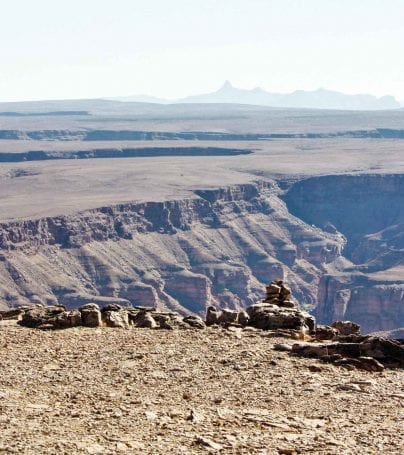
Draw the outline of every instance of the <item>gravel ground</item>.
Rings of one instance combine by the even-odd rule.
[[[4,324],[0,326],[0,454],[192,454],[207,453],[240,454],[403,454],[403,434],[404,372],[391,370],[380,373],[347,370],[309,359],[295,358],[273,349],[275,343],[293,344],[292,340],[270,338],[263,332],[214,329],[181,331],[148,330],[90,329],[81,328],[55,332],[45,332]]]

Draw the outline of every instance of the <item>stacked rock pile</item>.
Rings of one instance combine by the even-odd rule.
[[[276,330],[291,331],[290,335],[298,335],[301,337],[308,335],[316,330],[316,323],[315,318],[308,313],[300,309],[298,305],[292,298],[291,289],[285,286],[282,280],[274,280],[266,288],[266,297],[264,301],[251,306],[246,310],[249,316],[249,324],[254,327],[265,330]]]
[[[266,297],[263,301],[249,307],[244,311],[234,311],[226,309],[221,309],[211,306],[207,308],[206,321],[206,325],[219,325],[224,326],[237,325],[243,327],[248,326],[263,330],[272,331],[274,336],[290,336],[294,338],[304,338],[314,331],[316,327],[315,318],[306,312],[302,311],[292,299],[290,289],[284,285],[282,280],[275,280],[266,287]]]
[[[282,280],[275,280],[270,283],[266,288],[266,298],[263,303],[268,303],[276,305],[280,307],[293,308],[298,308],[298,304],[291,299],[291,289],[284,285]]]

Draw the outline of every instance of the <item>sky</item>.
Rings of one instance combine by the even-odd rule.
[[[145,94],[173,99],[216,90],[228,79],[237,87],[250,89],[258,86],[273,92],[290,92],[297,89],[314,90],[320,87],[350,93],[369,93],[379,96],[390,94],[404,102],[404,0],[34,0],[1,0],[0,27],[0,101],[93,98]]]

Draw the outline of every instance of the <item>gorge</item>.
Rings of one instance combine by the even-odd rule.
[[[283,279],[291,287],[296,300],[322,323],[349,318],[361,324],[363,333],[381,331],[385,333],[404,327],[403,263],[404,259],[404,162],[402,158],[404,110],[350,111],[275,108],[234,104],[188,104],[166,105],[98,100],[73,100],[0,104],[0,206],[0,309],[23,305],[59,303],[73,309],[85,303],[139,305],[203,315],[209,305],[239,309],[262,299],[263,286],[273,279]]]
[[[214,304],[236,309],[250,305],[262,298],[263,284],[274,278],[286,279],[300,304],[313,312],[322,324],[339,319],[352,319],[361,324],[364,332],[387,331],[404,326],[402,264],[404,175],[336,175],[304,178],[263,180],[216,189],[196,190],[193,197],[160,202],[126,203],[92,209],[69,215],[0,223],[0,304],[3,308],[35,303],[50,304],[60,303],[72,308],[88,302],[154,306],[186,313],[204,313],[209,305]]]

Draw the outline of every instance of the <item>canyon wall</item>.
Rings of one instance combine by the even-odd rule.
[[[46,303],[59,302],[73,307],[87,301],[111,301],[176,309],[184,312],[204,312],[207,305],[216,304],[239,308],[262,298],[263,284],[273,278],[286,278],[302,305],[311,307],[316,304],[319,279],[324,272],[324,264],[330,263],[340,256],[345,242],[341,235],[323,232],[306,224],[289,213],[285,204],[279,197],[280,189],[274,180],[256,184],[240,185],[224,189],[197,191],[195,198],[175,201],[125,204],[85,211],[75,215],[14,222],[0,224],[0,299],[4,307],[35,302]]]
[[[274,180],[219,189],[196,191],[194,198],[161,202],[129,203],[89,210],[73,215],[4,223],[0,224],[0,307],[37,303],[60,303],[73,307],[91,301],[155,306],[161,309],[173,309],[182,313],[204,313],[208,305],[215,304],[236,309],[252,304],[263,298],[263,285],[273,279],[282,278],[287,281],[300,304],[313,311],[321,322],[329,322],[334,319],[352,319],[360,323],[365,331],[393,329],[404,325],[404,280],[402,276],[404,210],[403,203],[404,176],[329,176],[295,180]]]
[[[290,212],[308,223],[330,232],[339,232],[348,240],[343,253],[346,263],[329,269],[320,279],[318,298],[315,314],[323,322],[327,323],[337,319],[350,319],[359,321],[365,331],[389,330],[404,326],[404,175],[340,175],[311,178],[294,183],[284,197]]]

